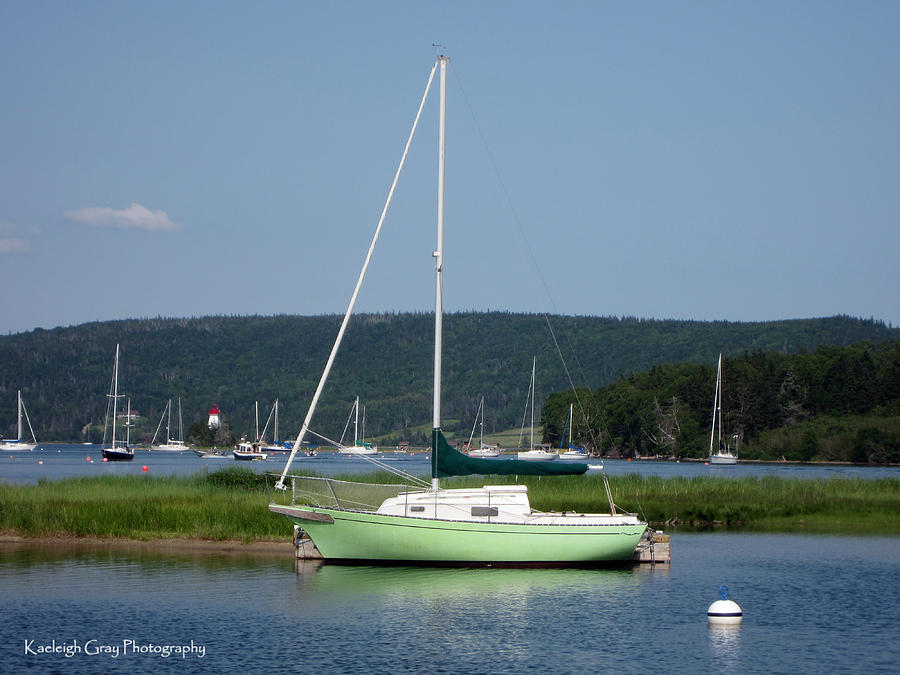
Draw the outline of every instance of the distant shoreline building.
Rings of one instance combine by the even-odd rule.
[[[218,429],[221,423],[220,412],[217,404],[213,403],[210,408],[208,415],[208,428],[212,430]]]

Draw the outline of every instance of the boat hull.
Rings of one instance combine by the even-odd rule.
[[[467,454],[471,457],[480,458],[494,458],[500,456],[500,450],[495,448],[483,448],[479,449],[470,450]]]
[[[517,459],[524,461],[553,461],[559,459],[559,454],[554,452],[536,451],[526,451],[517,453]]]
[[[235,450],[233,454],[234,459],[238,461],[265,461],[267,458],[267,454],[263,453],[250,453],[242,452]]]
[[[109,461],[131,461],[134,459],[134,455],[133,451],[128,451],[124,450],[103,448],[102,451],[103,458]]]
[[[732,465],[737,464],[738,460],[736,456],[729,454],[724,454],[720,455],[711,455],[708,460],[709,464],[722,465]]]
[[[585,565],[630,560],[645,529],[646,524],[576,525],[545,525],[439,520],[312,507],[285,507],[272,505],[270,510],[285,516],[308,533],[325,560],[336,562],[379,563],[453,564],[462,565],[497,564],[539,566]]]
[[[231,458],[231,453],[227,452],[220,452],[208,451],[193,449],[193,451],[198,457],[206,459],[226,459]]]
[[[32,451],[36,446],[36,444],[19,442],[17,441],[4,441],[0,443],[0,450],[5,451]]]
[[[180,443],[169,443],[171,444],[152,445],[150,449],[156,452],[183,452],[191,450],[190,446]]]

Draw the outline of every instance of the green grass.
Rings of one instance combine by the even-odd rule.
[[[236,470],[237,481],[228,481],[231,471],[193,477],[147,477],[143,476],[75,478],[53,482],[43,481],[35,486],[5,486],[0,493],[0,531],[31,537],[71,536],[124,538],[142,540],[165,538],[187,538],[249,541],[288,539],[292,534],[284,519],[268,512],[264,483],[253,485],[249,470]]]
[[[636,505],[650,522],[706,526],[715,525],[759,531],[801,531],[825,533],[900,534],[900,479],[867,480],[856,478],[835,478],[823,480],[786,479],[769,476],[728,479],[704,477],[667,479],[630,475],[614,482],[618,500]]]
[[[157,477],[143,476],[75,478],[22,486],[4,486],[0,493],[0,531],[28,537],[76,536],[146,540],[165,538],[253,541],[289,540],[292,531],[286,519],[268,512],[264,477],[245,469],[235,468],[191,477]],[[877,534],[900,535],[900,480],[892,478],[876,480],[834,478],[827,480],[803,480],[772,477],[722,478],[664,478],[633,475],[610,477],[613,498],[620,509],[637,513],[656,526],[695,527],[719,526],[750,531]],[[600,476],[566,476],[518,479],[528,485],[532,506],[541,510],[600,512],[609,510]],[[515,477],[449,479],[441,484],[447,487],[475,486],[516,482]],[[348,476],[343,479],[373,482],[396,482],[396,478],[383,473],[376,476]]]
[[[655,526],[682,527],[721,527],[758,531],[879,534],[900,534],[900,480],[892,478],[873,480],[853,478],[834,478],[826,480],[788,479],[768,476],[733,479],[716,477],[666,478],[630,474],[609,477],[613,499],[619,509],[636,513]],[[532,507],[541,510],[596,512],[609,511],[601,476],[565,476],[518,479],[528,485]],[[493,477],[489,480],[468,478],[452,481],[453,486],[474,486],[492,483],[516,482],[514,478]]]

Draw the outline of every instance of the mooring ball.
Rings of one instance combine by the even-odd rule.
[[[742,611],[740,606],[736,603],[727,599],[728,593],[728,587],[724,585],[719,588],[719,593],[722,599],[714,602],[708,609],[708,622],[716,624],[738,624],[742,622]]]
[[[147,465],[143,465],[142,467],[142,471],[145,472],[149,471],[148,470],[148,466]]]
[[[738,624],[742,622],[742,611],[740,606],[736,603],[730,600],[717,600],[708,608],[708,622],[718,624]]]

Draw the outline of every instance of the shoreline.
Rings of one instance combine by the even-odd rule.
[[[870,463],[828,460],[788,460],[775,458],[763,459],[741,457],[738,463],[751,464],[767,464],[783,466],[787,465],[806,466],[830,466],[871,467],[875,468],[884,467],[900,467],[900,463]],[[602,462],[606,460],[623,461],[665,463],[697,463],[702,464],[708,462],[708,457],[682,457],[657,455],[637,456],[631,458],[607,455],[602,457],[588,457],[585,461],[592,460]],[[75,446],[88,445],[99,447],[99,444],[86,444],[82,442],[56,441],[40,442],[31,452],[41,447],[56,446]],[[417,455],[430,453],[430,448],[411,448],[401,454]],[[290,450],[272,452],[273,458],[278,459],[289,456]],[[515,449],[504,448],[501,452],[501,456],[515,457]],[[320,449],[319,453],[324,455],[339,454],[333,449]],[[395,454],[395,449],[380,451],[378,455],[388,455]],[[152,452],[147,446],[134,445],[137,450]],[[190,446],[194,449],[207,450],[211,449],[204,446]]]
[[[168,538],[144,540],[59,535],[47,537],[29,537],[5,533],[0,535],[0,548],[4,549],[25,548],[37,548],[64,549],[85,551],[114,549],[125,551],[139,551],[189,554],[194,553],[224,555],[247,555],[261,557],[277,557],[284,556],[293,560],[294,547],[290,539],[283,541],[259,540],[245,544],[239,540],[213,540],[186,538]]]

